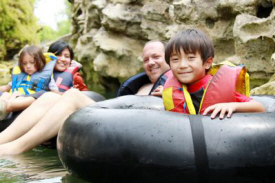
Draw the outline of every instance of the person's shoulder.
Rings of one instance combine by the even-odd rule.
[[[143,73],[139,73],[129,78],[122,84],[117,93],[117,98],[118,96],[129,95],[133,95],[137,93],[141,88],[143,86],[151,82],[149,78],[146,74],[145,72],[141,72]]]

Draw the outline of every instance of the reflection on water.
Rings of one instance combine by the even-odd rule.
[[[68,174],[66,170],[63,167],[59,159],[57,154],[57,150],[53,149],[49,149],[44,147],[38,147],[26,153],[14,156],[0,157],[0,183],[26,183],[24,182],[33,183],[86,183],[86,181],[76,178]]]

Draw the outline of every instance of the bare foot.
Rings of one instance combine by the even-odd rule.
[[[0,157],[2,157],[8,155],[13,155],[20,154],[24,152],[25,151],[12,142],[10,143],[8,143],[0,145]]]

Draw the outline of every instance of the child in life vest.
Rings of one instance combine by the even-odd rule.
[[[242,89],[243,83],[242,79],[246,71],[244,67],[234,67],[226,65],[222,66],[213,77],[207,72],[211,67],[214,57],[214,48],[212,43],[208,37],[201,31],[192,29],[188,29],[178,33],[172,38],[171,38],[166,47],[165,54],[166,62],[170,65],[173,75],[167,79],[163,89],[163,98],[165,109],[169,111],[191,114],[199,114],[206,115],[211,113],[211,117],[213,120],[218,114],[220,119],[223,119],[225,115],[230,118],[233,112],[264,112],[264,107],[259,103],[239,92]]]
[[[19,111],[24,109],[30,105],[31,103],[35,101],[35,97],[22,97],[25,96],[29,96],[37,92],[42,91],[50,91],[48,90],[56,91],[56,87],[50,87],[53,85],[49,84],[55,81],[52,78],[53,69],[55,65],[55,60],[54,59],[50,61],[46,65],[46,61],[41,49],[35,46],[28,46],[24,48],[20,54],[18,66],[14,66],[12,73],[12,81],[7,85],[0,87],[0,91],[4,92],[0,98],[0,120],[5,118],[9,112],[14,111]],[[8,104],[13,103],[13,109],[9,109],[9,111],[7,111]]]
[[[85,85],[84,81],[79,72],[78,72],[82,65],[74,60],[74,54],[73,50],[69,44],[63,41],[59,40],[51,44],[48,50],[48,52],[55,54],[57,56],[57,60],[56,64],[54,68],[54,79],[59,91],[60,92],[64,92],[73,87],[78,89],[81,91],[86,91],[88,90],[86,85]]]

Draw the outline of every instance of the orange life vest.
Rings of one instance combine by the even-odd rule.
[[[199,113],[202,114],[206,108],[212,105],[219,103],[235,102],[235,90],[241,94],[245,95],[249,95],[249,92],[247,92],[246,74],[246,70],[244,66],[236,66],[222,65],[216,72],[213,77],[208,84],[204,92],[200,105]],[[174,76],[170,76],[167,80],[164,86],[163,95],[163,99],[164,105],[166,110],[175,112],[191,114],[196,114],[195,108],[194,106],[186,85],[182,85]]]

